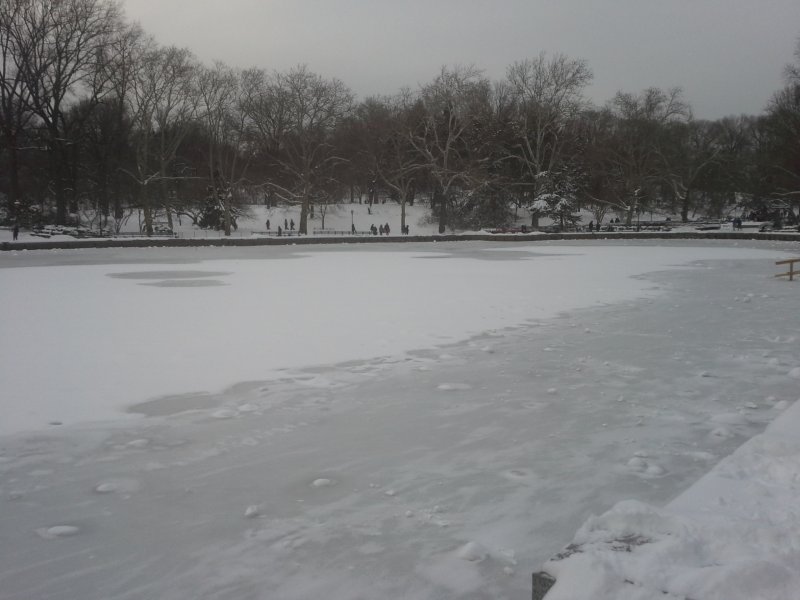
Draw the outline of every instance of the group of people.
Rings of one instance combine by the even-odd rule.
[[[278,228],[279,236],[284,229],[285,231],[295,231],[295,223],[293,219],[290,220],[285,218],[284,223],[283,230],[281,228],[279,224]],[[270,219],[267,219],[265,224],[268,232],[271,228],[271,224]]]
[[[593,221],[590,221],[588,225],[588,231],[591,232],[597,230],[599,233],[601,225],[599,222],[596,226]],[[620,223],[620,219],[618,218],[611,218],[609,221],[610,224],[618,224]]]
[[[369,230],[372,235],[390,235],[391,231],[389,223],[382,224],[377,227],[373,224],[371,225]],[[279,225],[277,229],[277,235],[282,236],[284,232],[295,231],[295,223],[293,219],[288,219],[284,218],[283,228]],[[401,228],[403,235],[409,235],[409,226],[404,224]],[[271,231],[271,222],[268,218],[265,223],[267,231]],[[351,232],[354,236],[357,232],[354,222],[351,226]]]
[[[277,231],[277,235],[282,236],[284,232],[295,231],[295,223],[293,219],[286,219],[285,217],[284,221],[283,228],[278,224]],[[267,219],[265,224],[266,226],[266,230],[269,231],[271,230],[271,223],[270,219]]]
[[[387,224],[376,227],[373,223],[370,227],[370,232],[374,235],[385,235],[389,236],[391,231],[388,222]],[[401,225],[401,233],[404,235],[409,235],[410,229],[408,225]],[[355,227],[353,227],[353,233],[355,233]]]
[[[370,230],[373,235],[382,235],[386,234],[387,236],[390,235],[390,227],[388,223],[384,225],[380,225],[377,229],[373,223],[370,227]]]

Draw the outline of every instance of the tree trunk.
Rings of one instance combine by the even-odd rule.
[[[69,157],[68,168],[69,182],[68,193],[69,202],[68,206],[70,215],[78,212],[78,171],[79,165],[78,148],[77,144],[73,144],[65,154]]]
[[[688,222],[688,215],[690,208],[691,203],[690,200],[691,190],[687,189],[682,199],[681,206],[681,219],[683,223]]]
[[[173,219],[169,194],[168,183],[166,179],[166,164],[162,158],[160,168],[160,174],[161,180],[159,186],[161,198],[161,203],[166,213],[167,221],[169,229],[173,231]]]
[[[67,210],[67,199],[63,184],[63,164],[61,160],[55,156],[56,152],[51,152],[51,162],[54,163],[51,167],[52,181],[54,187],[56,206],[56,225],[62,225],[66,224]]]
[[[310,201],[309,197],[308,190],[306,190],[303,195],[301,206],[301,210],[300,221],[298,229],[298,233],[303,235],[307,234],[307,224],[309,209]]]
[[[124,211],[121,196],[121,183],[119,177],[115,177],[114,181],[113,212],[114,219],[119,222],[124,216]]]
[[[8,149],[9,155],[8,159],[9,169],[9,188],[8,207],[9,215],[13,218],[17,218],[17,207],[16,202],[21,200],[21,195],[19,179],[19,160],[17,146],[16,136],[12,134]]]
[[[146,184],[140,184],[140,204],[142,207],[142,211],[144,215],[145,225],[145,232],[148,237],[152,236],[153,232],[153,221],[152,214],[147,186]]]
[[[108,201],[109,187],[107,169],[104,160],[101,164],[98,175],[98,187],[95,208],[98,214],[98,229],[102,232],[108,219],[109,207]]]
[[[443,234],[446,232],[447,220],[447,207],[446,196],[437,190],[435,194],[438,198],[438,218],[439,216],[438,230],[439,234]]]
[[[230,236],[232,227],[231,200],[231,195],[229,192],[225,192],[224,195],[223,206],[224,204],[224,230],[225,236]]]

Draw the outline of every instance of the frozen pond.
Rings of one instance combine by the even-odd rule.
[[[76,333],[103,324],[113,337],[157,322],[150,350],[152,365],[134,351],[118,374],[102,355],[115,350],[90,337],[72,347],[61,330],[51,342],[66,355],[82,349],[90,367],[79,378],[61,374],[63,408],[42,401],[35,419],[6,395],[3,407],[18,423],[0,442],[0,587],[2,599],[223,598],[522,598],[530,594],[530,572],[568,541],[585,518],[627,497],[663,505],[776,416],[775,404],[797,399],[796,381],[785,374],[798,366],[797,286],[772,278],[779,250],[678,245],[540,246],[522,249],[469,244],[389,248],[377,258],[373,250],[334,250],[307,260],[284,248],[264,261],[252,251],[217,252],[152,250],[126,256],[127,266],[102,253],[37,253],[1,259],[0,277],[16,271],[15,290],[26,282],[30,306],[45,305],[40,291],[56,284],[77,294],[63,300]],[[36,337],[3,356],[9,389],[36,390],[39,371],[31,362],[39,345],[42,368],[60,369]],[[196,337],[197,315],[229,302],[232,311],[220,317],[237,326],[219,343]],[[232,384],[217,388],[201,372],[232,354],[242,365],[230,369]],[[315,298],[296,300],[300,314],[277,292],[251,287],[260,275]],[[81,285],[125,310],[115,312],[79,311]],[[224,286],[154,290],[139,283],[221,281]],[[271,333],[258,347],[247,335],[268,318]],[[173,391],[151,394],[148,378],[159,383],[172,377],[180,381]],[[57,262],[82,280],[51,279]],[[180,378],[191,375],[210,384],[186,387]],[[228,294],[264,293],[251,303]],[[263,377],[237,376],[252,371],[261,359]],[[248,355],[237,353],[240,337]],[[14,325],[4,316],[4,333]]]

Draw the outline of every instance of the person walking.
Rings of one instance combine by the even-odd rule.
[[[289,226],[288,223],[288,219],[285,218],[284,221],[284,230],[288,230]]]
[[[390,227],[388,223],[388,221],[384,226],[384,230],[387,236],[389,236],[390,232]]]
[[[290,230],[293,231],[294,231],[295,227],[295,223],[292,218],[292,220],[290,220]]]
[[[270,221],[268,218],[266,221],[266,228],[269,232],[270,228]]]
[[[13,233],[13,239],[14,241],[18,240],[19,231],[19,227],[18,224],[15,224],[13,228],[12,235]]]

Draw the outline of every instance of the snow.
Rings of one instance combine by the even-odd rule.
[[[723,532],[727,517],[755,519],[731,550],[710,581],[752,592],[726,565],[739,565],[755,579],[793,586],[796,527],[792,507],[798,473],[793,442],[778,421],[757,437],[776,416],[795,412],[798,326],[796,284],[775,279],[773,262],[795,248],[765,243],[644,243],[497,245],[479,242],[310,250],[306,247],[41,251],[0,255],[2,398],[0,402],[0,597],[8,598],[369,598],[516,598],[530,595],[530,574],[572,539],[581,522],[621,505],[620,518],[594,517],[578,534],[593,544],[607,531],[646,534],[665,549],[658,559],[643,558],[639,576],[667,560],[678,590],[699,590],[701,572],[718,558],[698,534],[670,547],[665,531],[700,531],[685,523],[697,517],[673,500],[721,461],[724,477],[691,506],[703,511],[702,522]],[[618,572],[597,561],[576,571],[581,579],[559,578],[559,586],[612,585]],[[758,445],[747,462],[722,460],[749,439]],[[745,485],[752,495],[733,494],[731,482]],[[758,489],[771,490],[774,505],[758,497]]]
[[[324,221],[324,229],[335,234],[314,232],[323,228],[323,219],[319,210],[309,219],[307,228],[310,237],[320,237],[341,236],[343,231],[349,233],[353,224],[359,232],[368,231],[371,225],[389,224],[396,237],[400,231],[401,221],[401,206],[393,201],[379,202],[370,207],[367,203],[344,203],[328,206]],[[270,220],[272,235],[276,234],[278,225],[283,227],[284,221],[294,220],[297,225],[300,220],[300,206],[284,205],[268,208],[263,205],[246,205],[244,214],[237,220],[238,228],[231,232],[231,237],[235,239],[262,237],[267,233],[265,221]],[[438,234],[438,221],[432,217],[430,208],[425,202],[406,206],[406,222],[411,236],[420,235],[429,236]],[[529,209],[521,208],[511,224],[517,226],[530,225],[532,212],[536,213],[539,225],[545,227],[558,224],[558,219],[554,220],[544,214],[550,212],[550,202],[558,197],[549,193],[545,199],[538,199]],[[173,231],[177,237],[185,239],[217,239],[225,236],[221,231],[205,230],[192,225],[190,217],[173,218]],[[663,221],[665,229],[674,232],[698,232],[696,223],[681,223],[679,214],[648,214],[648,221]],[[47,238],[32,235],[31,231],[23,229],[19,233],[19,242],[40,242],[46,239],[66,243],[75,240],[70,235],[55,234]],[[143,219],[141,214],[133,213],[122,223],[120,231],[128,237],[141,231]],[[596,216],[591,211],[585,209],[574,212],[582,217],[580,223],[587,228],[589,222],[596,222]],[[744,229],[751,235],[758,232],[763,222],[744,222]],[[0,241],[12,242],[12,233],[9,227],[4,234],[0,234]],[[156,224],[167,227],[165,215],[156,215]],[[722,230],[732,230],[731,222],[718,224]],[[448,230],[448,233],[479,233]],[[788,233],[796,232],[796,227],[782,231]],[[607,214],[605,225],[615,215]],[[617,232],[628,230],[623,227],[616,227]],[[710,223],[718,223],[713,218]]]
[[[36,532],[42,539],[54,539],[62,537],[67,537],[75,535],[80,531],[78,527],[66,525],[59,525],[37,529]]]
[[[592,260],[586,260],[586,250],[575,246],[541,247],[526,246],[503,250],[482,250],[477,257],[430,251],[294,252],[267,252],[261,248],[245,254],[250,260],[193,261],[183,267],[158,263],[41,266],[34,269],[17,268],[0,270],[0,301],[11,318],[3,322],[2,337],[16,342],[0,346],[0,378],[4,383],[3,419],[0,423],[0,434],[41,427],[54,421],[64,424],[116,418],[124,407],[161,396],[217,392],[238,382],[279,377],[281,372],[310,365],[391,356],[466,338],[482,332],[555,316],[559,312],[654,294],[645,280],[635,278],[646,272],[696,260],[727,256],[741,259],[774,256],[761,250],[677,247],[668,249],[644,247],[634,254],[624,247],[599,247],[592,250]],[[239,412],[224,405],[211,414],[216,419],[230,419]],[[22,365],[38,366],[34,384]],[[464,384],[444,382],[440,389],[458,389]],[[196,252],[172,252],[188,261]],[[439,263],[434,258],[447,258],[445,269]],[[519,260],[492,259],[506,255]]]
[[[796,438],[800,424],[800,403],[796,403],[762,433],[756,436],[718,464],[711,472],[662,509],[631,500],[621,502],[600,517],[592,517],[581,527],[567,551],[569,557],[549,561],[544,568],[556,578],[556,583],[547,596],[547,600],[685,598],[719,600],[757,598],[781,600],[795,598],[800,587],[800,517],[796,509],[796,500],[800,491],[800,441]]]
[[[367,203],[347,203],[330,206],[326,212],[324,226],[326,230],[351,232],[351,223],[359,231],[367,231],[373,223],[376,228],[382,224],[389,223],[392,231],[400,232],[401,216],[401,206],[395,202],[375,203],[371,208]],[[295,224],[300,224],[300,206],[282,206],[268,208],[263,205],[249,205],[245,207],[246,213],[237,220],[238,228],[230,233],[234,239],[265,235],[267,218],[271,223],[270,231],[275,235],[278,226],[284,227],[284,221],[294,220]],[[406,206],[406,221],[410,235],[430,235],[438,233],[438,223],[430,217],[430,210],[428,206],[417,203],[413,206]],[[173,230],[179,238],[191,239],[224,237],[224,232],[201,229],[192,225],[190,217],[173,218]],[[143,219],[140,214],[132,213],[122,225],[119,231],[129,235],[141,231]],[[23,229],[19,232],[19,242],[41,241],[48,239],[61,242],[73,240],[72,236],[62,235],[53,235],[48,238],[34,236],[29,230]],[[323,228],[321,213],[317,210],[314,217],[309,217],[307,230],[314,237],[314,230]],[[12,241],[12,234],[10,228],[0,241]],[[167,222],[163,216],[156,216],[159,224],[166,226]],[[546,223],[548,219],[542,219],[542,223]]]

